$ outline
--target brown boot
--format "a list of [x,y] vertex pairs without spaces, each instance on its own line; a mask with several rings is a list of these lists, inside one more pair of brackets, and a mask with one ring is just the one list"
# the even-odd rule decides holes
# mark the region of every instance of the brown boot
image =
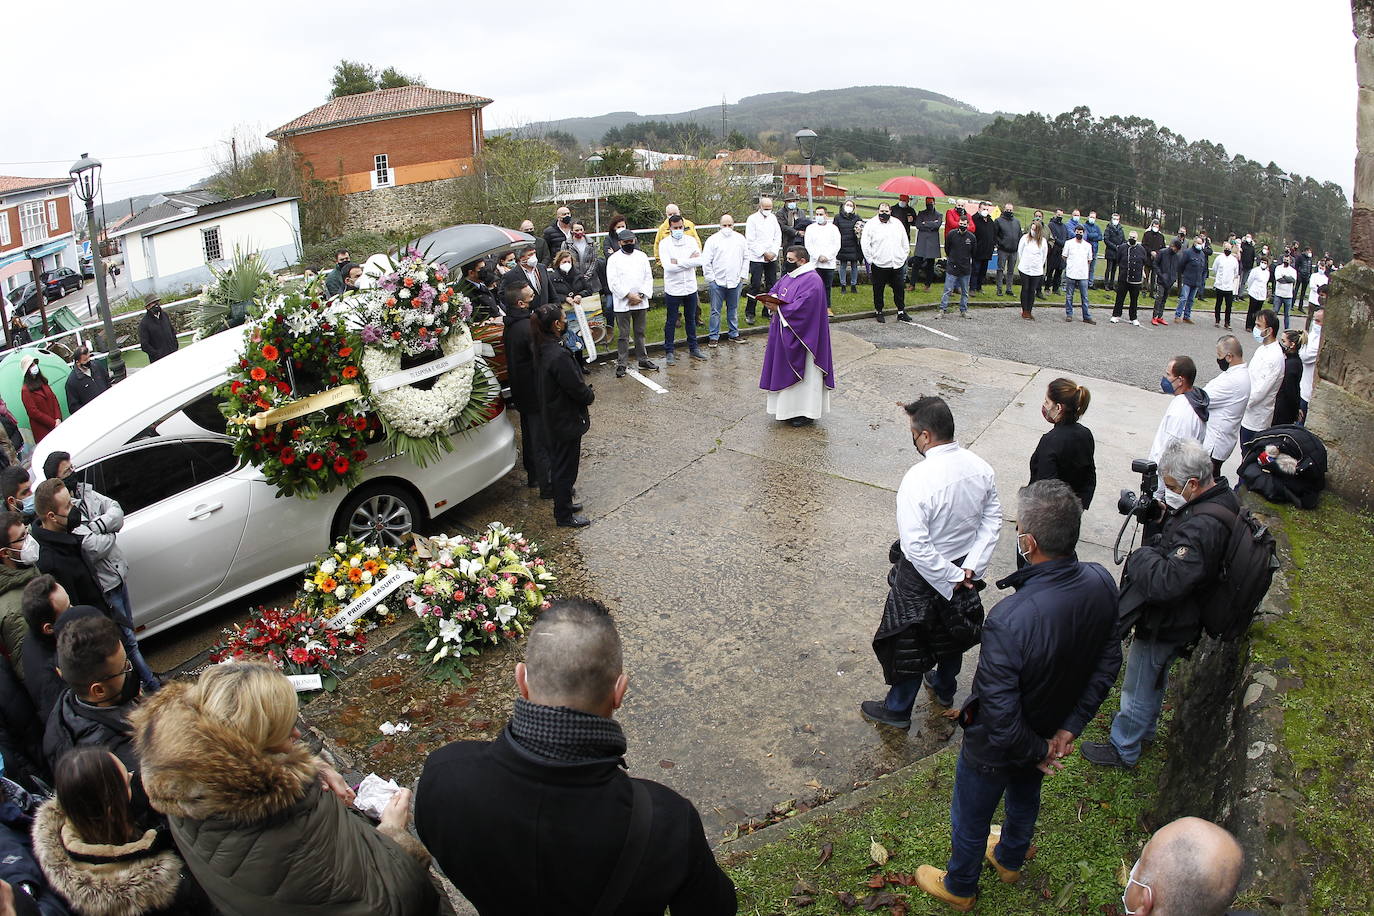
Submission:
[[[994,868],[1003,883],[1016,883],[1020,881],[1022,876],[1022,870],[1013,871],[1002,866],[995,856],[994,850],[1000,841],[1000,832],[995,832],[989,836],[986,847],[985,858]],[[1036,847],[1032,844],[1027,853],[1025,861],[1030,861],[1036,853]]]
[[971,911],[977,898],[973,896],[957,896],[947,890],[944,883],[946,872],[929,865],[919,865],[916,874],[917,886],[931,896],[946,903],[955,910],[961,912],[967,912]]

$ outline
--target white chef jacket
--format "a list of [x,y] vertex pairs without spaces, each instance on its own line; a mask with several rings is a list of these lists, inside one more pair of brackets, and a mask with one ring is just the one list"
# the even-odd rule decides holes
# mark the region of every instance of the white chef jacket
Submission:
[[[666,236],[659,242],[657,254],[663,269],[665,294],[676,296],[692,295],[698,292],[695,268],[703,263],[700,248],[696,240],[684,233],[681,239],[673,239],[671,235]],[[675,265],[669,262],[675,259],[679,263]]]
[[861,246],[864,258],[874,266],[891,269],[903,267],[909,255],[909,235],[905,224],[895,217],[890,218],[885,224],[881,219],[874,217],[865,223],[861,241]]
[[1272,425],[1272,421],[1277,391],[1282,380],[1285,358],[1279,345],[1276,341],[1258,347],[1249,364],[1251,391],[1247,407],[1242,420],[1242,427],[1254,432],[1262,431]]
[[1315,365],[1319,353],[1322,330],[1323,326],[1313,323],[1308,331],[1308,342],[1298,351],[1303,367],[1300,383],[1300,398],[1306,402],[1310,402],[1312,396],[1315,378]]
[[[607,257],[607,285],[613,297],[613,311],[620,312],[647,309],[653,292],[653,278],[651,264],[648,257],[641,251],[626,252],[622,250]],[[639,305],[631,305],[627,297],[633,291],[643,296]]]
[[703,272],[707,280],[724,289],[732,289],[739,285],[742,277],[747,275],[747,243],[744,235],[737,231],[728,231],[721,230],[709,237],[704,245],[703,256]]
[[782,235],[780,226],[775,215],[771,212],[766,214],[761,211],[756,211],[747,218],[745,231],[747,255],[749,262],[763,262],[765,253],[778,254],[782,244]]
[[[902,551],[922,577],[946,599],[952,597],[955,586],[964,580],[963,568],[971,568],[978,579],[983,577],[1000,534],[1002,519],[993,470],[988,463],[956,442],[930,448],[924,460],[912,466],[902,479],[896,499],[896,515]],[[901,229],[903,224],[894,219],[889,223]],[[962,567],[953,563],[963,557]]]
[[1249,369],[1244,363],[1225,370],[1203,387],[1209,396],[1209,416],[1204,446],[1213,459],[1226,462],[1236,447],[1242,417],[1248,404],[1250,389]]
[[829,221],[823,226],[815,222],[808,225],[805,230],[803,243],[810,257],[810,262],[820,269],[834,269],[841,242],[840,231],[834,223]]
[[1087,241],[1079,240],[1072,236],[1064,243],[1062,255],[1065,263],[1064,272],[1065,278],[1072,280],[1085,280],[1089,278],[1089,271],[1093,256],[1092,247]]
[[1207,424],[1199,418],[1185,395],[1177,394],[1172,397],[1156,433],[1149,456],[1150,460],[1158,463],[1166,447],[1176,439],[1192,439],[1204,444],[1207,432]]

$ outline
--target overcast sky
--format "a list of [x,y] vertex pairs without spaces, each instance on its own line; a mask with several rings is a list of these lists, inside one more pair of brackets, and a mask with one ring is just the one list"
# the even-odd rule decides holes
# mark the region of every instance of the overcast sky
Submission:
[[[21,90],[4,94],[0,174],[59,177],[85,151],[105,162],[106,199],[181,187],[209,173],[234,130],[260,135],[326,101],[333,67],[343,56],[420,75],[429,86],[488,96],[487,127],[627,110],[650,115],[680,111],[765,92],[882,84],[919,87],[957,98],[986,111],[1058,113],[1084,103],[1095,113],[1145,116],[1194,140],[1205,135],[1237,154],[1351,188],[1354,171],[1356,86],[1349,0],[1195,0],[1174,4],[1001,0],[867,4],[699,0],[689,3],[397,4],[343,0],[301,11],[292,3],[246,0],[220,7],[164,0],[94,4],[83,2],[54,5],[39,15],[47,39],[9,41],[1,53]],[[89,35],[100,58],[98,89],[94,89],[78,36]]]

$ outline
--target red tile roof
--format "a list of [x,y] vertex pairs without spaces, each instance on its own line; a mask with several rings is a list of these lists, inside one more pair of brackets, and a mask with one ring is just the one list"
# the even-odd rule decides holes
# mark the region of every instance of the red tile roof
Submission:
[[72,179],[68,177],[56,178],[33,178],[10,176],[0,176],[0,193],[5,193],[51,186],[70,184]]
[[274,139],[308,131],[339,126],[351,123],[474,107],[483,107],[491,103],[491,99],[459,92],[439,90],[421,86],[408,86],[391,89],[384,89],[336,98],[269,132],[267,136]]

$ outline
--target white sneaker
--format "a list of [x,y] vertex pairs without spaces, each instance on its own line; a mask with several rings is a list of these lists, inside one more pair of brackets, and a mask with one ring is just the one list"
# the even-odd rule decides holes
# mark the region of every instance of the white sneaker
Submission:
[[1131,320],[1131,324],[1136,327],[1141,327],[1141,322],[1137,319]]
[[1110,323],[1120,323],[1120,318],[1114,316],[1110,318]]

